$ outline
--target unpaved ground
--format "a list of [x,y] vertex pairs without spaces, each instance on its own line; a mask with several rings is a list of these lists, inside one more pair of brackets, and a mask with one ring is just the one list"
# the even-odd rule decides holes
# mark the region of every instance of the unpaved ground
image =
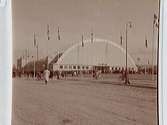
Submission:
[[156,109],[156,98],[157,100],[156,92],[157,90],[153,88],[145,88],[129,86],[118,85],[112,84],[103,84],[99,82],[85,81],[64,80],[56,81],[58,80],[50,81],[48,85],[44,85],[42,81],[24,80],[18,79],[14,79],[13,86],[13,116],[12,125],[156,125],[157,120]]

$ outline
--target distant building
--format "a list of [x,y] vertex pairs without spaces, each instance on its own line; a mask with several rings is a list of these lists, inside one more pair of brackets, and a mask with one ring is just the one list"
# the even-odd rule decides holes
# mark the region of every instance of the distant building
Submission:
[[59,57],[60,58],[62,55],[62,53],[58,53],[55,55],[51,55],[38,60],[35,60],[35,63],[33,59],[30,60],[32,61],[26,62],[22,59],[24,58],[21,58],[17,59],[17,69],[18,71],[23,73],[23,72],[27,73],[25,72],[34,72],[34,62],[35,64],[35,72],[43,72],[46,67],[50,68],[48,69],[52,71],[53,69],[53,64],[56,63],[57,63]]
[[[48,67],[50,71],[78,71],[91,71],[95,69],[97,70],[101,70],[103,72],[113,72],[118,73],[125,70],[125,50],[117,44],[110,41],[99,39],[94,39],[92,43],[91,40],[86,40],[81,43],[76,44],[69,48],[64,52],[53,54],[46,57],[37,61],[35,59],[35,71],[37,72],[41,72],[47,67]],[[34,61],[32,60],[29,62],[25,62],[24,58],[19,58],[17,61],[17,69],[22,72],[34,72]],[[131,71],[135,72],[139,69],[138,68],[135,63],[131,56],[128,53],[128,70]]]
[[[125,51],[123,48],[116,44],[110,41],[99,39],[95,39],[94,38],[93,43],[89,40],[82,42],[84,43],[79,43],[73,46],[66,50],[57,62],[53,64],[53,70],[56,71],[56,70],[63,71],[71,71],[80,70],[78,71],[85,70],[91,70],[96,69],[104,71],[116,71],[116,70],[120,71],[125,70]],[[137,71],[137,66],[136,66],[134,61],[130,55],[128,53],[128,69],[130,70]]]

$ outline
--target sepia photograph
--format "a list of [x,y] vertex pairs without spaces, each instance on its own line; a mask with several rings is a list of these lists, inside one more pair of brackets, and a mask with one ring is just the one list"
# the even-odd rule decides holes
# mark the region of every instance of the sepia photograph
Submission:
[[159,0],[12,0],[13,38],[13,49],[12,84],[13,88],[12,99],[12,125],[159,125],[158,96],[158,76],[159,24]]

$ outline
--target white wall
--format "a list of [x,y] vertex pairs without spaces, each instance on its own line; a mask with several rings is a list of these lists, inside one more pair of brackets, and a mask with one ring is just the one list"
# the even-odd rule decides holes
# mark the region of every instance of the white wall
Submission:
[[11,35],[11,29],[10,31],[11,26],[10,5],[10,0],[7,0],[7,4],[4,5],[6,6],[0,6],[0,125],[10,125],[11,123],[11,95],[12,91],[11,76],[12,62],[11,64],[12,58],[11,54],[12,50]]
[[159,112],[160,120],[159,118],[160,124],[161,125],[167,125],[167,78],[166,80],[167,74],[167,53],[166,55],[167,51],[167,0],[161,0],[161,10],[160,27],[160,60],[159,67],[160,65],[159,72],[159,106],[160,114]]

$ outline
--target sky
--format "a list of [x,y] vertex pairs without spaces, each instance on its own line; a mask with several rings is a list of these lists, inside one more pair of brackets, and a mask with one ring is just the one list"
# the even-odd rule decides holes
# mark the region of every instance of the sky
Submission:
[[[58,51],[64,51],[71,46],[81,41],[83,35],[85,39],[90,39],[90,33],[93,32],[95,37],[112,41],[120,45],[120,35],[123,34],[123,43],[122,47],[125,48],[125,25],[128,21],[132,21],[132,28],[128,30],[128,51],[135,61],[139,63],[145,63],[151,62],[152,58],[152,46],[153,42],[157,42],[157,33],[155,29],[155,37],[153,41],[153,17],[154,13],[158,14],[158,0],[13,0],[13,61],[15,64],[17,58],[24,55],[27,48],[30,52],[30,56],[35,54],[35,49],[33,46],[33,34],[36,33],[36,37],[39,47],[39,57],[42,58],[48,54],[52,54]],[[50,41],[47,40],[47,24],[49,24],[50,30]],[[61,40],[58,40],[57,36],[57,30],[60,26],[60,34]],[[148,48],[145,47],[145,38],[149,39],[148,40]],[[139,61],[137,58],[140,58],[140,62]]]

